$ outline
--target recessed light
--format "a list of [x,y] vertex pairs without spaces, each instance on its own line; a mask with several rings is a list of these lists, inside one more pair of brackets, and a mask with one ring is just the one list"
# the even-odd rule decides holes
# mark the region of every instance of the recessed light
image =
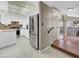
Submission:
[[69,12],[73,10],[73,8],[69,8],[67,9]]
[[79,27],[79,24],[77,24],[78,25]]

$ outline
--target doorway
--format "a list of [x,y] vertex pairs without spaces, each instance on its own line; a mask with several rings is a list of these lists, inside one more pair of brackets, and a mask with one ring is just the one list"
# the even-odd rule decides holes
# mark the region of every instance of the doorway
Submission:
[[53,8],[53,28],[54,26],[53,32],[53,36],[54,40],[53,41],[57,39],[59,39],[63,38],[64,32],[63,19],[65,18],[63,18],[61,13],[59,13],[61,12]]

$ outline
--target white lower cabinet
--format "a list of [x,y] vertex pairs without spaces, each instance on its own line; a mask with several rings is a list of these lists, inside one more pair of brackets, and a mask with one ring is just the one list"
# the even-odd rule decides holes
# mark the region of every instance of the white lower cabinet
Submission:
[[28,38],[29,38],[29,30],[27,29],[20,29],[20,36],[24,36]]
[[16,44],[16,39],[17,41],[16,35],[16,31],[14,29],[13,31],[9,30],[9,31],[4,32],[6,31],[2,32],[0,32],[0,48],[8,46],[14,44]]

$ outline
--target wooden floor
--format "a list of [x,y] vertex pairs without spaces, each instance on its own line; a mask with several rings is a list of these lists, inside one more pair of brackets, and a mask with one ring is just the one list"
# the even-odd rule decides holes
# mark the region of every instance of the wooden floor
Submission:
[[79,37],[65,36],[67,37],[65,37],[62,39],[58,39],[54,41],[51,45],[52,47],[56,47],[55,48],[60,50],[71,55],[75,57],[79,57]]

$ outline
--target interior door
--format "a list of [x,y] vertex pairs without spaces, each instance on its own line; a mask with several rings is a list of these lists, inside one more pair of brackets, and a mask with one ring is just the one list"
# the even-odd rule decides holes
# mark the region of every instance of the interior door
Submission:
[[61,20],[61,16],[60,12],[55,9],[53,9],[53,24],[54,28],[53,37],[54,40],[57,39],[61,38],[60,37],[60,29],[61,25],[60,27]]

